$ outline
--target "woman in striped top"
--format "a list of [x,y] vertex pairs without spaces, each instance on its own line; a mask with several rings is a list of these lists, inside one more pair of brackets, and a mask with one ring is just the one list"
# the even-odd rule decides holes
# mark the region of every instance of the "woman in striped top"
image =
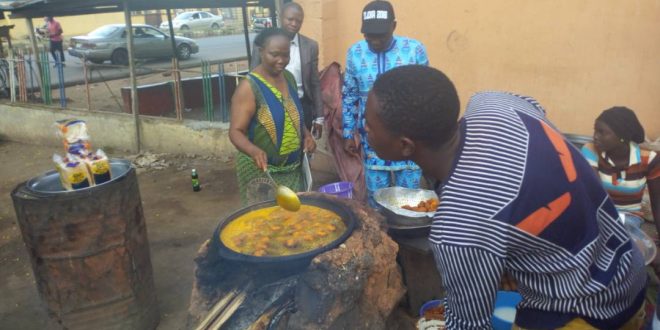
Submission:
[[594,134],[594,142],[583,146],[582,153],[597,173],[602,182],[604,187],[620,212],[628,212],[643,216],[641,206],[644,190],[648,186],[649,193],[653,215],[658,233],[660,233],[660,158],[655,151],[642,150],[638,144],[644,142],[644,129],[633,111],[625,107],[614,107],[604,111],[595,121]]
[[423,66],[403,66],[386,72],[379,77],[368,97],[365,119],[369,143],[382,159],[412,160],[420,166],[426,175],[442,182],[438,191],[441,202],[436,212],[429,239],[446,293],[445,313],[447,329],[490,329],[495,298],[502,275],[508,273],[517,282],[522,301],[517,305],[516,326],[527,329],[639,329],[642,321],[647,276],[641,252],[635,248],[610,199],[585,159],[545,117],[545,112],[535,99],[502,92],[481,92],[471,98],[463,117],[458,121],[460,106],[456,90],[450,80],[440,71]]

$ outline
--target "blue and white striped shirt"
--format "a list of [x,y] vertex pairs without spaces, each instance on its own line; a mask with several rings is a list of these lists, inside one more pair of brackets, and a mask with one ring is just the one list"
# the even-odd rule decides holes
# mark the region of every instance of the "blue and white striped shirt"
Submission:
[[581,156],[546,119],[544,109],[533,99],[500,92],[483,92],[472,97],[461,123],[461,142],[451,173],[438,192],[441,202],[435,217],[430,239],[447,294],[446,315],[448,329],[489,329],[494,301],[501,277],[505,270],[514,276],[523,299],[518,306],[517,324],[526,328],[558,327],[576,317],[581,317],[595,325],[609,327],[624,321],[640,307],[646,282],[646,275],[641,254],[633,245],[623,225],[617,220],[618,214],[588,163]]

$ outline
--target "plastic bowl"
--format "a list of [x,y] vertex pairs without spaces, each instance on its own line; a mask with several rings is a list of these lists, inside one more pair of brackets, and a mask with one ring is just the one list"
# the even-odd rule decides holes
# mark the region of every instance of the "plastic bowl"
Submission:
[[353,184],[350,182],[338,182],[334,183],[330,183],[319,188],[319,192],[328,194],[336,196],[342,198],[352,199],[353,195]]
[[432,300],[423,304],[420,308],[419,312],[419,316],[422,317],[424,316],[424,312],[429,309],[432,308],[436,307],[442,304],[443,302],[443,300]]
[[516,305],[520,302],[522,298],[519,293],[511,291],[498,291],[492,318],[493,330],[510,330],[512,327],[515,320],[516,310]]
[[[491,321],[492,319],[493,330],[510,330],[512,327],[515,320],[516,308],[517,305],[522,299],[519,293],[511,291],[498,291],[495,304],[494,312]],[[420,317],[423,317],[425,311],[444,303],[444,300],[432,300],[423,304],[420,309],[419,312]]]

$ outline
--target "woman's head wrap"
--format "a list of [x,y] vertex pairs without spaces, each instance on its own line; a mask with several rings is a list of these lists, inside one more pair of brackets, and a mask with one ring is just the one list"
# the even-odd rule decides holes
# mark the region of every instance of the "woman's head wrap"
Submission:
[[633,111],[626,107],[613,107],[602,112],[600,116],[596,120],[607,124],[618,137],[627,141],[632,141],[639,144],[644,142],[645,133],[641,124]]

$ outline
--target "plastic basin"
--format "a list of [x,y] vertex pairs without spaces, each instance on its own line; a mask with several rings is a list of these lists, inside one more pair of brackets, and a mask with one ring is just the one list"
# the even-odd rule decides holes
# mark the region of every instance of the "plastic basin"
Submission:
[[343,198],[351,199],[353,196],[353,184],[350,182],[337,182],[335,183],[331,183],[323,186],[319,188],[319,192],[328,194]]

